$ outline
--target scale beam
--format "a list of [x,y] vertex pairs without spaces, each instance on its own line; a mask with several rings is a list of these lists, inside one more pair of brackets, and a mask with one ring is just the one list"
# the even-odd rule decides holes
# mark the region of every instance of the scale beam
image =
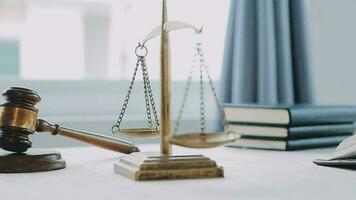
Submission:
[[[169,33],[168,32],[176,30],[189,28],[194,30],[195,34],[199,34],[202,33],[203,29],[203,26],[199,29],[193,25],[184,22],[174,21],[169,21],[165,23],[163,27],[165,32]],[[162,25],[160,25],[152,30],[144,39],[142,42],[143,46],[144,45],[150,40],[161,35],[162,27]]]

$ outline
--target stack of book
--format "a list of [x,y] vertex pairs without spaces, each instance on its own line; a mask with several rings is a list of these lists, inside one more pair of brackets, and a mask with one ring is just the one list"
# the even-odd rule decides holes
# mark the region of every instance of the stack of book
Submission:
[[305,105],[283,106],[240,105],[224,104],[224,109],[226,117],[225,131],[233,131],[241,135],[241,138],[232,143],[228,144],[229,147],[240,147],[264,149],[285,150],[292,150],[336,146],[346,138],[352,135],[355,131],[356,111],[356,107],[350,106],[317,106]]

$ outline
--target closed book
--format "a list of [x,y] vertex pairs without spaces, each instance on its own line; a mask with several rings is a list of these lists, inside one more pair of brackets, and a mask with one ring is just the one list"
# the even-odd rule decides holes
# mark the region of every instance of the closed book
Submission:
[[226,116],[226,120],[229,122],[234,122],[250,124],[264,124],[288,126],[300,126],[324,124],[347,123],[356,121],[356,106],[327,106],[305,105],[295,105],[291,106],[275,105],[267,105],[243,104],[239,105],[229,104],[224,104],[224,109]]
[[311,138],[306,139],[288,140],[283,141],[279,140],[256,139],[242,138],[235,141],[225,146],[232,147],[252,148],[259,149],[282,150],[295,150],[315,148],[328,147],[336,146],[346,138],[350,136],[346,135],[344,136],[333,136],[329,137]]
[[317,125],[303,126],[289,127],[285,127],[258,125],[234,124],[229,124],[225,125],[225,131],[229,130],[239,134],[243,137],[258,138],[270,138],[293,139],[298,139],[318,137],[322,137],[342,135],[351,135],[355,130],[355,125],[352,123],[348,123],[346,124],[333,124]]

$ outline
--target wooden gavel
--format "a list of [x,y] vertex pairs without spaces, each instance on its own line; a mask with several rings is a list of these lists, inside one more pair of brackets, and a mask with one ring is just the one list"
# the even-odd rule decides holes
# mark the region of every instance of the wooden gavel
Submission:
[[39,95],[34,91],[26,88],[16,87],[11,87],[3,92],[3,97],[5,98],[6,102],[0,105],[0,147],[5,150],[13,152],[20,153],[27,151],[33,145],[29,139],[29,135],[38,132],[49,132],[55,135],[60,135],[84,142],[90,144],[110,150],[125,153],[139,152],[137,147],[130,143],[116,138],[110,137],[104,135],[61,127],[57,124],[51,124],[46,121],[41,119],[37,119],[38,110],[35,106],[41,99]]

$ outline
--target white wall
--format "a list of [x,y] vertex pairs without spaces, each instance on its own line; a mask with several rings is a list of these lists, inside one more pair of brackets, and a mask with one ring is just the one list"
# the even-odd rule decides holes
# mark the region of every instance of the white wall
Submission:
[[317,103],[334,104],[356,104],[356,56],[356,0],[310,0],[310,15],[312,55],[312,71],[314,79],[314,89]]

